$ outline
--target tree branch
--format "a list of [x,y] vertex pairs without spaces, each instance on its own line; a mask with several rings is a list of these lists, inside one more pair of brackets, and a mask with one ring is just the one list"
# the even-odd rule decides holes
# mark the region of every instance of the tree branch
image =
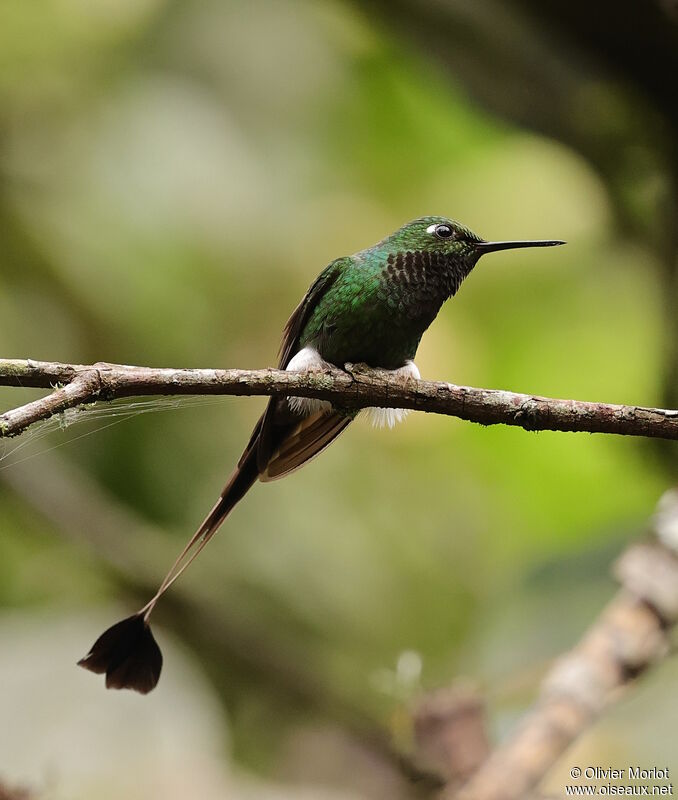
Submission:
[[557,661],[543,683],[538,701],[511,736],[492,753],[460,791],[452,783],[443,794],[442,800],[521,800],[529,795],[572,742],[597,720],[606,708],[621,696],[645,670],[668,654],[671,631],[678,621],[678,489],[666,493],[660,502],[653,524],[654,540],[633,544],[622,554],[615,567],[615,575],[621,584],[620,590],[575,648]]
[[66,384],[46,397],[0,415],[0,438],[18,435],[34,423],[82,403],[126,397],[157,395],[292,395],[330,400],[338,407],[356,409],[371,406],[404,408],[452,416],[485,425],[502,424],[533,430],[579,431],[671,439],[678,439],[678,410],[672,410],[549,398],[500,390],[482,389],[445,383],[394,378],[388,371],[347,364],[346,371],[333,368],[323,372],[298,373],[272,369],[255,370],[219,369],[178,369],[137,367],[113,364],[78,365],[0,358],[0,385],[51,389],[58,384]]

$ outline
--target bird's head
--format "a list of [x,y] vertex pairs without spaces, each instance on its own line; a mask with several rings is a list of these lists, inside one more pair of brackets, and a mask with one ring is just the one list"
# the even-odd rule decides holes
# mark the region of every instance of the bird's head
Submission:
[[422,251],[444,255],[450,261],[464,274],[468,274],[482,255],[501,250],[532,247],[539,247],[561,245],[564,241],[552,240],[486,241],[468,228],[455,220],[439,216],[429,216],[410,221],[377,245],[392,253],[413,252]]

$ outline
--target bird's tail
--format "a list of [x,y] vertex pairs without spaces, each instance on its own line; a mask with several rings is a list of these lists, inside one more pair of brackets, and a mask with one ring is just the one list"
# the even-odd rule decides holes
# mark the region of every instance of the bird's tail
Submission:
[[290,409],[286,401],[273,398],[254,429],[249,442],[219,499],[177,558],[151,600],[135,614],[110,627],[96,641],[87,655],[77,664],[98,674],[105,673],[107,688],[130,688],[145,694],[152,690],[158,682],[162,665],[162,655],[149,627],[149,618],[157,602],[203,549],[235,506],[244,496],[258,478],[266,481],[281,478],[304,465],[328,446],[348,426],[353,416],[322,408],[307,416],[300,416]]
[[223,490],[219,499],[177,558],[152,599],[138,612],[108,628],[96,641],[87,655],[77,663],[84,668],[99,674],[105,673],[107,688],[129,688],[145,694],[152,690],[158,682],[162,666],[162,655],[150,629],[149,618],[158,600],[198,555],[216,532],[234,507],[244,496],[258,478],[256,441],[251,441]]

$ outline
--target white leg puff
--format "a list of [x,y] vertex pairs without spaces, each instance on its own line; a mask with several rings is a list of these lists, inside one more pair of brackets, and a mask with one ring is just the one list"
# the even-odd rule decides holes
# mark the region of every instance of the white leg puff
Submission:
[[[285,371],[301,372],[308,371],[322,371],[326,369],[326,363],[315,348],[305,347],[293,356]],[[308,416],[319,411],[331,410],[331,402],[314,398],[292,396],[287,398],[290,407],[293,412],[302,416]]]
[[[392,428],[398,423],[403,421],[409,413],[409,409],[387,408],[369,407],[364,410],[370,423],[375,427],[385,427]],[[402,367],[392,371],[393,376],[403,379],[414,379],[418,380],[421,378],[419,370],[416,365],[412,360],[408,360]]]

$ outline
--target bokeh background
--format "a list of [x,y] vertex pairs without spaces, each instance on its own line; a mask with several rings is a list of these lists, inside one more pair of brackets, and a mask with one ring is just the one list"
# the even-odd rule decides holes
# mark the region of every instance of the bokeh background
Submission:
[[[668,2],[583,3],[473,0],[350,3],[339,0],[5,0],[0,7],[0,350],[4,356],[86,363],[102,360],[149,365],[253,367],[272,366],[284,321],[316,274],[330,259],[366,247],[409,219],[426,214],[453,215],[487,238],[564,238],[566,248],[499,254],[485,259],[424,337],[417,361],[425,378],[550,395],[652,405],[676,403],[676,156],[678,41],[675,8]],[[407,705],[423,691],[469,675],[488,698],[492,732],[501,737],[528,706],[549,660],[573,644],[614,591],[607,568],[626,541],[641,533],[659,495],[676,477],[672,449],[632,439],[483,427],[418,413],[392,432],[357,425],[312,466],[282,482],[256,488],[158,611],[155,628],[166,658],[162,681],[148,698],[104,691],[103,681],[74,667],[101,629],[145,599],[219,491],[264,404],[263,398],[212,398],[94,408],[69,414],[0,447],[0,779],[52,798],[409,798],[413,791],[388,753],[408,748]],[[564,757],[546,785],[557,791],[572,763],[678,767],[675,750],[677,664],[669,658]],[[36,393],[1,389],[0,407],[14,406]]]

